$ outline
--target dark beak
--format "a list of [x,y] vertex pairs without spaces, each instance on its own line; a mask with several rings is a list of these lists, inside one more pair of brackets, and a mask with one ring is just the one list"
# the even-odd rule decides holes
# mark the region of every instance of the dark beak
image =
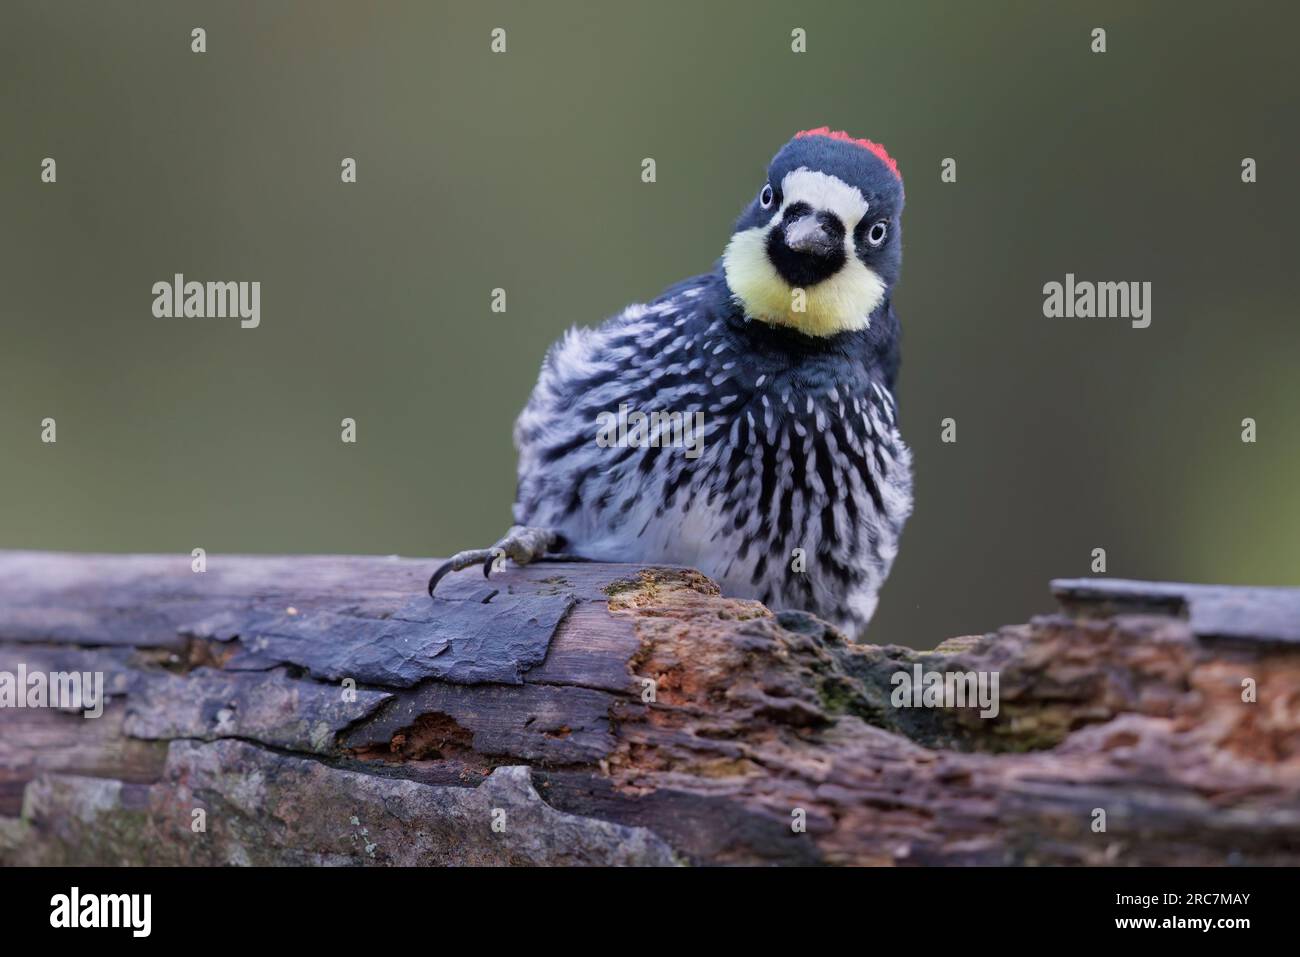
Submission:
[[823,225],[816,214],[808,214],[784,226],[784,243],[790,250],[826,257],[841,247],[840,240]]

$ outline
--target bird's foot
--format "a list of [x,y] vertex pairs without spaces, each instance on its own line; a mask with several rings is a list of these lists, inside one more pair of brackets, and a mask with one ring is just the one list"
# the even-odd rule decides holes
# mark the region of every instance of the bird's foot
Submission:
[[544,557],[561,546],[562,538],[556,532],[544,528],[515,525],[491,548],[466,550],[453,555],[434,572],[429,581],[428,591],[431,598],[439,581],[449,573],[467,568],[477,564],[482,566],[484,577],[489,577],[491,572],[503,570],[507,557],[519,565],[524,565]]

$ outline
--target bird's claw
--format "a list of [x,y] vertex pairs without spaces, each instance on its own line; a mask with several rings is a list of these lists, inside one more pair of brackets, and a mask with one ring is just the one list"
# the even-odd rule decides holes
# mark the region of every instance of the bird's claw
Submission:
[[492,548],[467,550],[457,553],[436,569],[428,582],[428,593],[432,598],[437,584],[450,572],[464,569],[481,563],[484,577],[489,579],[493,570],[497,570],[507,557],[522,566],[542,557],[557,546],[561,540],[559,535],[549,529],[517,525],[512,527]]
[[431,576],[428,583],[428,594],[432,597],[437,584],[448,574],[471,566],[485,559],[485,576],[493,559],[492,549],[479,549],[459,552],[438,567]]

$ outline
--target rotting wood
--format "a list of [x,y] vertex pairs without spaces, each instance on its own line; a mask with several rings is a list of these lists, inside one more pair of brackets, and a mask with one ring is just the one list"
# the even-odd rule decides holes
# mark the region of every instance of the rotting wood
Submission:
[[[186,556],[105,556],[0,552],[0,669],[103,671],[111,699],[98,720],[56,710],[0,709],[0,863],[327,864],[1009,863],[1157,864],[1300,863],[1300,591],[1086,580],[1053,583],[1063,611],[921,652],[898,646],[852,645],[816,618],[721,596],[710,581],[689,569],[547,562],[484,579],[474,571],[448,577],[433,603],[421,592],[431,561],[358,557],[210,557],[207,573],[193,574]],[[999,714],[981,719],[975,709],[894,707],[893,676],[919,665],[926,671],[998,673]]]

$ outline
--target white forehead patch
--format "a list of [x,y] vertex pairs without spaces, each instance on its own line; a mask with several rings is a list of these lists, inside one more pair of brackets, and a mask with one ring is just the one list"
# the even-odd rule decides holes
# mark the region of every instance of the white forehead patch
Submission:
[[801,167],[784,176],[781,186],[783,203],[777,217],[791,204],[801,202],[808,204],[814,210],[834,213],[842,221],[847,235],[851,236],[858,223],[868,212],[869,204],[858,189],[829,174]]

